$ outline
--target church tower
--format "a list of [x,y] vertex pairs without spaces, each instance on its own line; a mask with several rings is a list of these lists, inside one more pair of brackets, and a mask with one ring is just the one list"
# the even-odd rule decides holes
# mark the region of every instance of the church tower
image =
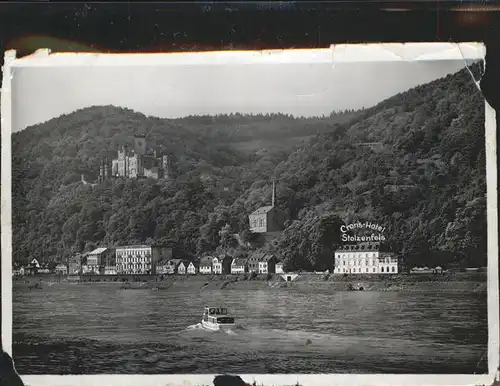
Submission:
[[272,192],[272,207],[274,207],[276,202],[276,189],[275,182],[273,179]]

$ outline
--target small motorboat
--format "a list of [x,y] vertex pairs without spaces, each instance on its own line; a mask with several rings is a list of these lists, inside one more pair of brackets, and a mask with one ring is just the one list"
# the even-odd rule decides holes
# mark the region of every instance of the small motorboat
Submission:
[[227,308],[223,308],[219,307],[218,308],[210,307],[205,307],[203,317],[201,323],[202,327],[208,330],[214,331],[227,330],[231,330],[235,325],[234,321],[234,317],[228,316]]

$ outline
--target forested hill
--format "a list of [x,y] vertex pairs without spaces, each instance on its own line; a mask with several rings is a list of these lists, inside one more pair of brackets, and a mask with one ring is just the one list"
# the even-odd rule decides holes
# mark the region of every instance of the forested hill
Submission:
[[[486,255],[484,117],[482,97],[471,81],[469,73],[465,71],[400,94],[364,111],[333,114],[326,118],[296,118],[284,115],[193,117],[171,120],[148,117],[131,111],[108,106],[87,108],[13,134],[13,233],[14,259],[26,261],[30,257],[59,261],[71,253],[96,246],[156,241],[174,243],[191,255],[227,250],[239,253],[247,253],[230,235],[239,232],[244,241],[249,238],[247,214],[261,205],[270,204],[271,179],[277,179],[278,204],[288,215],[285,229],[275,244],[261,246],[276,251],[290,269],[331,268],[332,250],[339,241],[339,223],[361,219],[383,224],[394,250],[403,253],[411,264],[456,263],[479,266],[484,264]],[[172,155],[175,178],[169,181],[133,180],[109,181],[94,188],[80,183],[80,173],[96,169],[99,158],[115,154],[118,145],[129,143],[136,132],[146,133],[151,145]],[[378,141],[384,145],[373,150],[362,144]]]

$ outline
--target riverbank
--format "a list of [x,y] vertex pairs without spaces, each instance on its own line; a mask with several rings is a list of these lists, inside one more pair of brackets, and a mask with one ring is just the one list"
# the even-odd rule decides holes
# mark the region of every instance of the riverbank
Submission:
[[112,285],[124,290],[133,289],[165,290],[197,287],[201,290],[260,290],[264,289],[275,290],[324,291],[351,291],[351,290],[409,292],[487,292],[487,272],[454,272],[456,273],[427,274],[365,275],[335,275],[308,273],[300,274],[292,281],[285,281],[284,277],[278,274],[262,275],[241,274],[243,275],[112,275],[72,277],[67,278],[55,275],[44,275],[14,278],[15,285],[28,286],[35,289],[40,287],[51,286],[58,283],[69,283],[81,285]]

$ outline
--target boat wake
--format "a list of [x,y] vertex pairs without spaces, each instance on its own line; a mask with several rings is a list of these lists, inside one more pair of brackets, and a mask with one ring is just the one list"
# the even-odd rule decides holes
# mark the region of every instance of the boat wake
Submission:
[[[205,328],[201,323],[196,323],[198,324],[191,325],[185,328],[184,331],[193,331],[195,330],[204,331],[216,333],[225,333],[229,335],[237,335],[237,333],[231,329],[227,330],[225,329],[213,330]],[[236,329],[238,329],[236,325]]]
[[191,325],[185,328],[185,331],[187,331],[203,329],[203,325],[202,327],[201,323],[196,323],[198,324]]

